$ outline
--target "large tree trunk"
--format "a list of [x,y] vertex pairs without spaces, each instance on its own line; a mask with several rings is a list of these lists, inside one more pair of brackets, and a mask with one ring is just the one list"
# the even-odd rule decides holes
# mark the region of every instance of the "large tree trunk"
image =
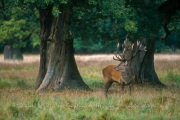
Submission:
[[[77,66],[74,57],[73,45],[73,41],[71,37],[67,35],[67,31],[69,20],[70,13],[69,13],[66,8],[66,12],[62,7],[61,14],[57,17],[53,17],[53,21],[51,27],[51,32],[49,37],[47,38],[52,41],[51,55],[49,59],[50,59],[48,66],[47,71],[45,75],[44,79],[41,79],[42,81],[37,91],[41,91],[46,89],[49,88],[56,90],[67,88],[85,89],[89,89],[89,88],[84,82],[81,77],[77,68]],[[44,64],[46,64],[45,61]]]
[[156,73],[154,65],[154,58],[155,44],[155,40],[148,40],[147,52],[146,53],[144,57],[142,62],[140,71],[139,72],[140,78],[141,76],[142,83],[147,83],[155,85],[159,85],[163,86],[165,85],[161,83]]
[[40,9],[39,11],[40,17],[40,24],[41,28],[40,37],[41,38],[40,45],[40,63],[38,76],[35,84],[35,88],[38,88],[42,82],[43,78],[44,79],[47,69],[48,59],[48,54],[47,56],[48,51],[47,46],[48,46],[47,41],[48,41],[48,37],[50,36],[52,21],[53,16],[52,15],[52,6],[48,6],[44,11],[44,9]]

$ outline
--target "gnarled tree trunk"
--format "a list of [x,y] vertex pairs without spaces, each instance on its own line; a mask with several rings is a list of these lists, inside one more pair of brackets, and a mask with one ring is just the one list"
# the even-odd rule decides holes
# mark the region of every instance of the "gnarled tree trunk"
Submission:
[[[51,49],[51,53],[48,64],[47,71],[43,79],[39,79],[40,83],[40,85],[37,91],[41,91],[45,89],[50,88],[54,90],[57,90],[67,88],[85,89],[89,89],[89,88],[84,82],[81,77],[79,72],[74,58],[73,43],[73,39],[67,34],[68,30],[67,30],[69,22],[70,12],[66,10],[62,7],[61,14],[57,17],[52,17],[53,21],[52,21],[50,34],[48,38],[48,40],[50,40],[52,45]],[[42,64],[46,65],[47,59],[39,62],[43,62]],[[47,55],[47,51],[43,53]],[[50,29],[48,28],[50,27],[46,28],[44,29]],[[44,57],[44,59],[46,58],[48,57]],[[41,71],[42,70],[38,71],[41,72]],[[42,30],[45,31],[47,30]],[[43,41],[46,42],[48,41]]]

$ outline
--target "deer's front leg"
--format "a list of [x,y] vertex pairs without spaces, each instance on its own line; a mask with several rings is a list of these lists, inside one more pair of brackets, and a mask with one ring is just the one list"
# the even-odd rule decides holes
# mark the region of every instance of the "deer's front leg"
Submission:
[[105,86],[104,90],[104,94],[107,98],[107,94],[109,89],[113,82],[114,81],[110,80],[106,82],[104,88]]

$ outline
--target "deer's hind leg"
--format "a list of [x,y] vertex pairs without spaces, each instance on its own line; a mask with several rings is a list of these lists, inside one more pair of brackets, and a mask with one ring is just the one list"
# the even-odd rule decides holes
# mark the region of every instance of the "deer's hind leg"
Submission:
[[121,86],[122,90],[122,93],[124,93],[125,83],[123,81]]
[[129,95],[131,95],[131,90],[132,86],[130,82],[128,86],[129,90]]

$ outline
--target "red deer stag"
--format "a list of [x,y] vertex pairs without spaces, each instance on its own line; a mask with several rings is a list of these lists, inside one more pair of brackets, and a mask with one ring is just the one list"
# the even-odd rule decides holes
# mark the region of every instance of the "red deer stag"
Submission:
[[124,86],[127,85],[128,85],[129,89],[129,93],[131,94],[131,82],[134,78],[134,76],[130,66],[129,67],[126,61],[125,63],[121,63],[121,65],[118,65],[118,67],[114,65],[110,65],[104,68],[102,71],[103,76],[105,81],[104,92],[104,93],[107,98],[107,94],[109,89],[113,82],[114,82],[118,83],[122,85],[122,91],[124,91]]
[[[129,93],[131,94],[131,86],[132,80],[136,79],[135,78],[135,75],[128,61],[130,61],[134,58],[138,51],[142,49],[142,45],[138,40],[137,43],[136,49],[134,53],[131,51],[133,51],[134,47],[134,44],[130,43],[129,44],[125,43],[123,45],[123,53],[121,54],[120,55],[118,50],[119,48],[119,42],[117,46],[117,52],[116,50],[115,56],[116,58],[113,57],[114,60],[120,61],[120,64],[118,66],[112,65],[110,65],[104,68],[102,71],[103,76],[105,81],[104,92],[104,93],[107,98],[107,94],[109,89],[113,82],[114,82],[118,83],[122,85],[122,91],[124,91],[124,86],[127,85],[128,85],[129,89]],[[129,51],[130,51],[132,52],[128,52]],[[125,42],[127,42],[126,40]],[[145,50],[145,47],[144,48]]]

